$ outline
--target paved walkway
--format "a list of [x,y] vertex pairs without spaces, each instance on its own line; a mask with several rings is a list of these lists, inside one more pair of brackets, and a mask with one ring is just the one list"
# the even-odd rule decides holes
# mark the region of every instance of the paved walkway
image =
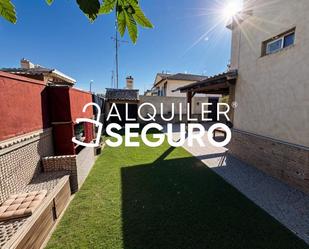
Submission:
[[[291,187],[253,167],[240,161],[233,157],[226,154],[227,149],[223,148],[217,148],[210,145],[206,136],[203,140],[207,147],[202,147],[195,143],[193,147],[188,146],[187,141],[184,148],[199,159],[206,165],[223,178],[256,204],[305,241],[309,244],[309,196]],[[173,135],[174,141],[178,140],[180,136],[179,130],[179,126],[177,126]]]

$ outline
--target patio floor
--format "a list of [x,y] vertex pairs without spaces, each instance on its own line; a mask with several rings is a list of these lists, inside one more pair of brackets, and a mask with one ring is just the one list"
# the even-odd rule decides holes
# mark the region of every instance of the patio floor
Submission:
[[[184,147],[185,149],[201,161],[238,190],[260,207],[292,231],[302,239],[309,243],[309,196],[264,173],[256,168],[249,165],[227,154],[227,149],[213,147],[208,141],[206,137],[202,138],[206,146],[204,149],[196,144],[194,147],[189,147],[187,141]],[[176,125],[174,136],[175,142],[180,137],[179,132],[179,126]],[[207,129],[209,125],[203,126]]]
[[74,198],[48,244],[46,248],[85,248],[128,249],[202,249],[211,248],[241,249],[245,248],[256,249],[274,248],[283,249],[301,249],[308,248],[306,244],[264,211],[193,156],[182,148],[174,148],[165,143],[157,148],[151,148],[141,144],[140,148],[127,148],[123,146],[116,148],[106,147],[90,173],[81,189]]

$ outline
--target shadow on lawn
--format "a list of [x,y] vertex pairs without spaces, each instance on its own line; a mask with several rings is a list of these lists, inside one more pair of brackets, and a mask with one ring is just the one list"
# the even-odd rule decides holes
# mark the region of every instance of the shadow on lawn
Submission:
[[230,185],[225,182],[202,163],[194,157],[168,160],[166,158],[175,148],[170,148],[152,164],[121,168],[122,192],[122,212],[124,249],[187,249],[191,248],[198,249],[213,248],[217,249],[224,248],[248,248],[252,249],[259,248],[307,248],[303,242],[241,194]]

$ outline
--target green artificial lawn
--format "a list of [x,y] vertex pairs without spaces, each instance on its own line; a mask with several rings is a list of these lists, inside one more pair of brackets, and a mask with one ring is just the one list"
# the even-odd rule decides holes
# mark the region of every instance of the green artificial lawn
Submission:
[[266,249],[287,249],[308,248],[306,244],[209,169],[202,163],[182,148],[172,148],[166,143],[158,148],[149,148],[142,144],[140,148],[127,148],[123,146],[118,148],[105,148],[80,191],[76,195],[70,205],[48,244],[46,248],[81,248],[126,249],[219,249],[226,248],[253,249],[257,248]]

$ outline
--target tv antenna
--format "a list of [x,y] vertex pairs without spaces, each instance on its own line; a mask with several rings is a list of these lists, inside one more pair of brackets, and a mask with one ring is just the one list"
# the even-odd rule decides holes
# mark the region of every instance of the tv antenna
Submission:
[[117,19],[116,17],[115,26],[115,37],[111,37],[111,38],[115,43],[115,53],[116,69],[116,86],[117,90],[119,86],[119,45],[120,47],[119,43],[129,43],[128,41],[120,40],[118,38],[118,24]]
[[113,69],[111,72],[111,88],[114,88],[115,86],[115,82],[114,77],[115,79],[115,73]]

